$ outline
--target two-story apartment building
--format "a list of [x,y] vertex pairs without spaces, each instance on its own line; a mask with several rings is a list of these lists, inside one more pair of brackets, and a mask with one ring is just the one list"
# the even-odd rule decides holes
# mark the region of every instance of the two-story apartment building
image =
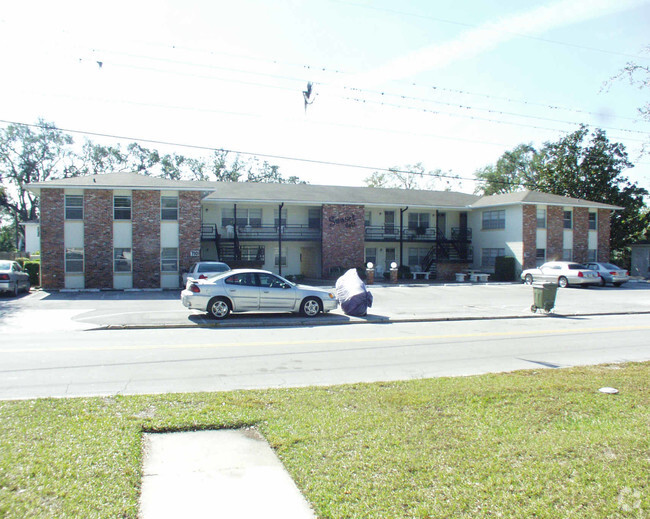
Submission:
[[544,259],[572,259],[583,261],[609,258],[609,217],[615,206],[531,192],[484,197],[464,193],[297,184],[239,183],[176,181],[129,173],[114,173],[54,180],[29,186],[40,198],[41,279],[44,288],[179,288],[180,276],[197,260],[222,260],[234,267],[247,265],[267,269],[284,275],[299,274],[313,278],[328,277],[342,270],[372,262],[380,275],[394,262],[434,273],[438,279],[453,279],[455,272],[473,268],[491,272],[496,255],[514,256],[520,270]]

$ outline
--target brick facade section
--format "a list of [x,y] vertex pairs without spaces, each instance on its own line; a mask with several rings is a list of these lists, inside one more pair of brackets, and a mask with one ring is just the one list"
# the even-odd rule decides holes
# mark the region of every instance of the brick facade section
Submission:
[[133,190],[132,195],[132,241],[133,263],[133,288],[157,288],[161,286],[160,258],[161,252],[161,223],[160,191],[146,190]]
[[611,211],[607,209],[598,209],[597,221],[598,223],[598,246],[597,257],[599,262],[610,262],[610,245],[611,223]]
[[536,266],[537,232],[537,206],[533,205],[523,205],[522,210],[522,237],[523,269],[533,268]]
[[84,190],[84,256],[85,288],[113,288],[113,190]]
[[46,289],[61,289],[65,287],[65,260],[64,237],[64,191],[60,189],[42,189],[40,197],[40,221],[41,243],[41,286]]
[[323,205],[322,210],[322,275],[328,277],[332,267],[342,267],[346,269],[364,266],[365,229],[364,206],[360,205]]
[[575,207],[573,211],[573,260],[577,262],[583,263],[588,260],[589,223],[588,222],[589,212],[588,208],[582,207]]
[[547,206],[547,232],[546,255],[546,261],[552,261],[561,260],[563,253],[564,221],[563,216],[563,208],[560,206]]
[[201,201],[202,197],[201,192],[195,191],[189,192],[180,192],[179,197],[179,267],[181,273],[188,272],[194,262],[198,261],[199,257],[191,257],[191,251],[196,250],[200,250],[201,216]]

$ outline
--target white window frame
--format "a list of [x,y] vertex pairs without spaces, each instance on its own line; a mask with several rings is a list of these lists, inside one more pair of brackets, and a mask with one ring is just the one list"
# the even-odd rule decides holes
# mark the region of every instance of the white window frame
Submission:
[[[80,274],[84,273],[85,262],[84,261],[84,249],[71,247],[72,248],[66,248],[65,253],[65,273],[76,274]],[[75,265],[80,264],[79,268],[74,269],[70,268],[70,264]],[[81,256],[79,257],[72,258],[69,256],[74,254],[77,254]]]
[[161,196],[161,221],[177,221],[179,213],[179,198],[176,196]]
[[161,250],[161,273],[175,273],[179,272],[179,259],[178,248],[174,247],[163,247]]
[[[65,195],[65,220],[84,220],[84,212],[83,195]],[[75,204],[71,205],[70,202],[77,199],[81,202],[79,206]],[[71,216],[70,213],[75,213],[79,210],[80,216]]]

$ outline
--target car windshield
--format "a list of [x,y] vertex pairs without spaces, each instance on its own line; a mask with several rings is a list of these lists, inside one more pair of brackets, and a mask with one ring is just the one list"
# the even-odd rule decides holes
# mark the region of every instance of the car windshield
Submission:
[[11,262],[7,261],[0,261],[0,270],[10,270],[11,268]]

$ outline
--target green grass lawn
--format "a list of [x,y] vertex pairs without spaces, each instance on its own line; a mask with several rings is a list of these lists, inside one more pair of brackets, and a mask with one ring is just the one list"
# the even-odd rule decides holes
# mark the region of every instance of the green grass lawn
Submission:
[[[650,362],[556,370],[526,371],[496,375],[298,389],[125,397],[12,401],[0,402],[0,518],[54,517],[137,517],[143,432],[256,427],[274,447],[319,517],[352,518],[498,517],[575,518],[650,517]],[[615,386],[621,393],[611,396],[597,391],[601,386]]]

